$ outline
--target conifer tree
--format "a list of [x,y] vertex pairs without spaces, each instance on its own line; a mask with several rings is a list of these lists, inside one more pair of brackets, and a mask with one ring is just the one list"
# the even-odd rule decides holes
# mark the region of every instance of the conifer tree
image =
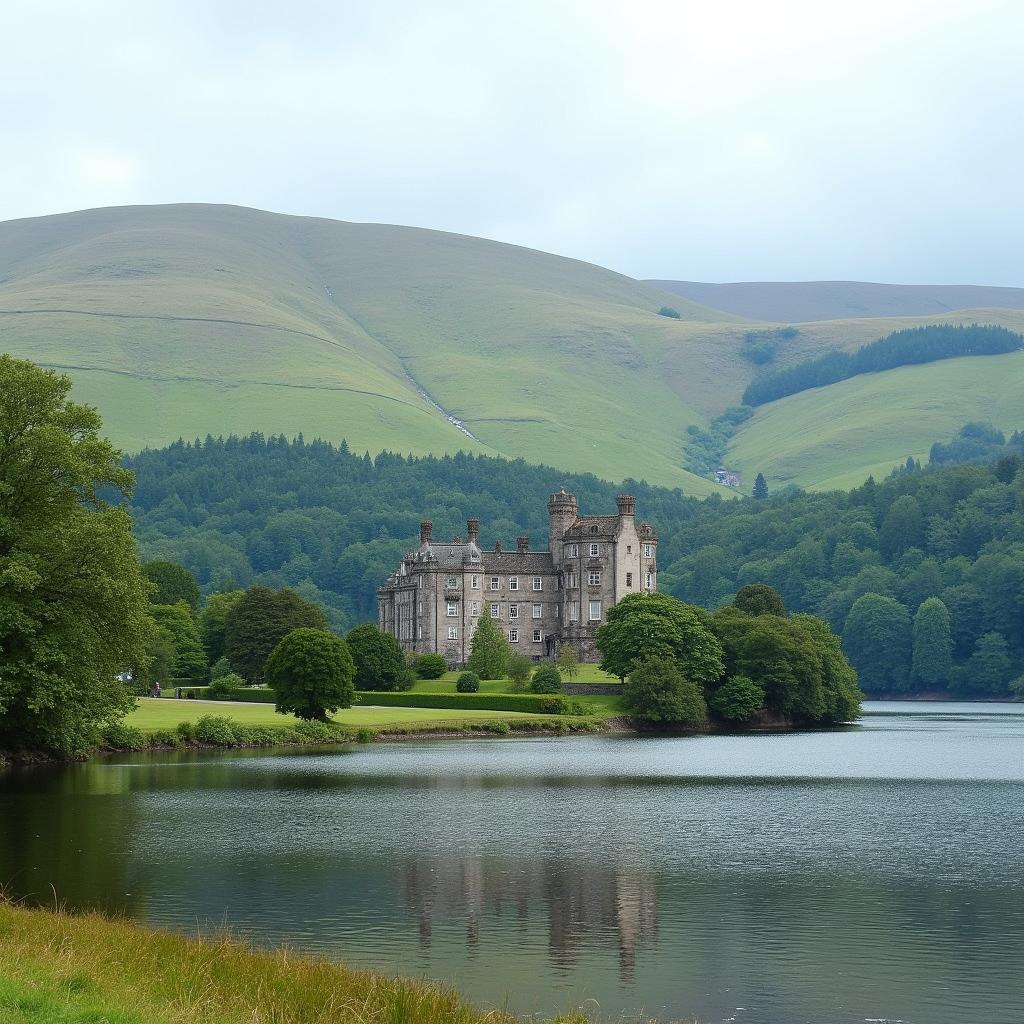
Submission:
[[765,478],[760,471],[756,476],[752,494],[756,500],[765,500],[768,496],[768,488]]
[[511,652],[508,642],[500,628],[488,614],[484,614],[480,618],[471,641],[471,654],[466,667],[481,679],[487,680],[504,678]]

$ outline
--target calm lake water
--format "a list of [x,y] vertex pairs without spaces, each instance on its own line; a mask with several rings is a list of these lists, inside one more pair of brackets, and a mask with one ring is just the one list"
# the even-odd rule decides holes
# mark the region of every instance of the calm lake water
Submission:
[[110,908],[155,924],[191,930],[228,924],[262,943],[290,943],[355,965],[451,981],[479,1003],[549,1013],[584,1004],[609,1016],[641,1009],[657,1017],[776,1024],[900,1021],[910,1024],[1019,1024],[1024,1018],[1024,705],[871,703],[861,724],[841,732],[756,737],[504,739],[366,746],[326,754],[250,755],[157,755],[0,775],[0,884],[39,902]]

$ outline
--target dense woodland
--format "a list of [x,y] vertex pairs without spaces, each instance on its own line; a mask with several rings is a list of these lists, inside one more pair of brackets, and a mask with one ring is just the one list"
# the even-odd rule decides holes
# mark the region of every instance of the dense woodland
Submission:
[[485,545],[528,533],[535,548],[547,545],[547,495],[563,486],[577,494],[584,513],[614,510],[615,494],[625,488],[638,496],[638,512],[659,530],[659,587],[685,600],[711,608],[724,605],[743,584],[764,581],[779,590],[789,611],[819,614],[844,636],[844,645],[867,692],[945,691],[970,695],[1006,695],[1024,671],[1024,474],[1020,457],[1006,456],[995,464],[916,468],[848,492],[782,495],[764,500],[711,498],[701,501],[632,480],[618,485],[545,467],[470,455],[418,458],[385,453],[373,458],[320,442],[257,436],[177,444],[127,460],[137,479],[132,508],[144,556],[178,561],[192,570],[206,593],[259,583],[290,587],[324,605],[335,630],[375,618],[375,588],[416,542],[420,518],[433,518],[436,537],[461,535],[468,515],[480,516]]
[[756,406],[813,388],[824,386],[862,374],[882,371],[901,366],[925,363],[953,357],[1002,354],[1024,348],[1024,336],[999,326],[989,325],[958,325],[946,324],[900,330],[850,353],[837,350],[788,368],[764,374],[750,383],[742,395],[743,405]]

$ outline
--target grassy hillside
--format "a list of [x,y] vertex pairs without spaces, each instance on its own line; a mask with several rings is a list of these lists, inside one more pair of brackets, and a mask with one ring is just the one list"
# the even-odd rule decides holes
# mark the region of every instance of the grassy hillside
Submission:
[[966,309],[990,307],[1024,310],[1024,288],[1015,288],[961,285],[898,285],[848,281],[708,283],[658,280],[648,283],[692,301],[756,320],[791,323],[865,317],[928,316]]
[[825,387],[803,392],[763,406],[741,429],[730,448],[729,461],[751,479],[759,470],[776,486],[791,482],[813,489],[844,488],[860,484],[870,472],[882,477],[909,456],[926,460],[933,441],[953,436],[964,423],[982,417],[1009,431],[1024,426],[1024,352],[1003,355],[954,359],[860,376]]

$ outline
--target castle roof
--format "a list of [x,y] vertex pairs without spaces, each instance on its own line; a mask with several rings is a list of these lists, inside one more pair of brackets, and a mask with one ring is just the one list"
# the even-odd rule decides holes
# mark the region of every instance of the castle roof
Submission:
[[550,551],[532,551],[522,552],[514,550],[511,551],[483,551],[483,573],[537,573],[554,571],[554,562]]
[[565,531],[564,538],[583,539],[590,536],[598,536],[608,538],[616,537],[620,520],[618,516],[586,516],[577,518]]

